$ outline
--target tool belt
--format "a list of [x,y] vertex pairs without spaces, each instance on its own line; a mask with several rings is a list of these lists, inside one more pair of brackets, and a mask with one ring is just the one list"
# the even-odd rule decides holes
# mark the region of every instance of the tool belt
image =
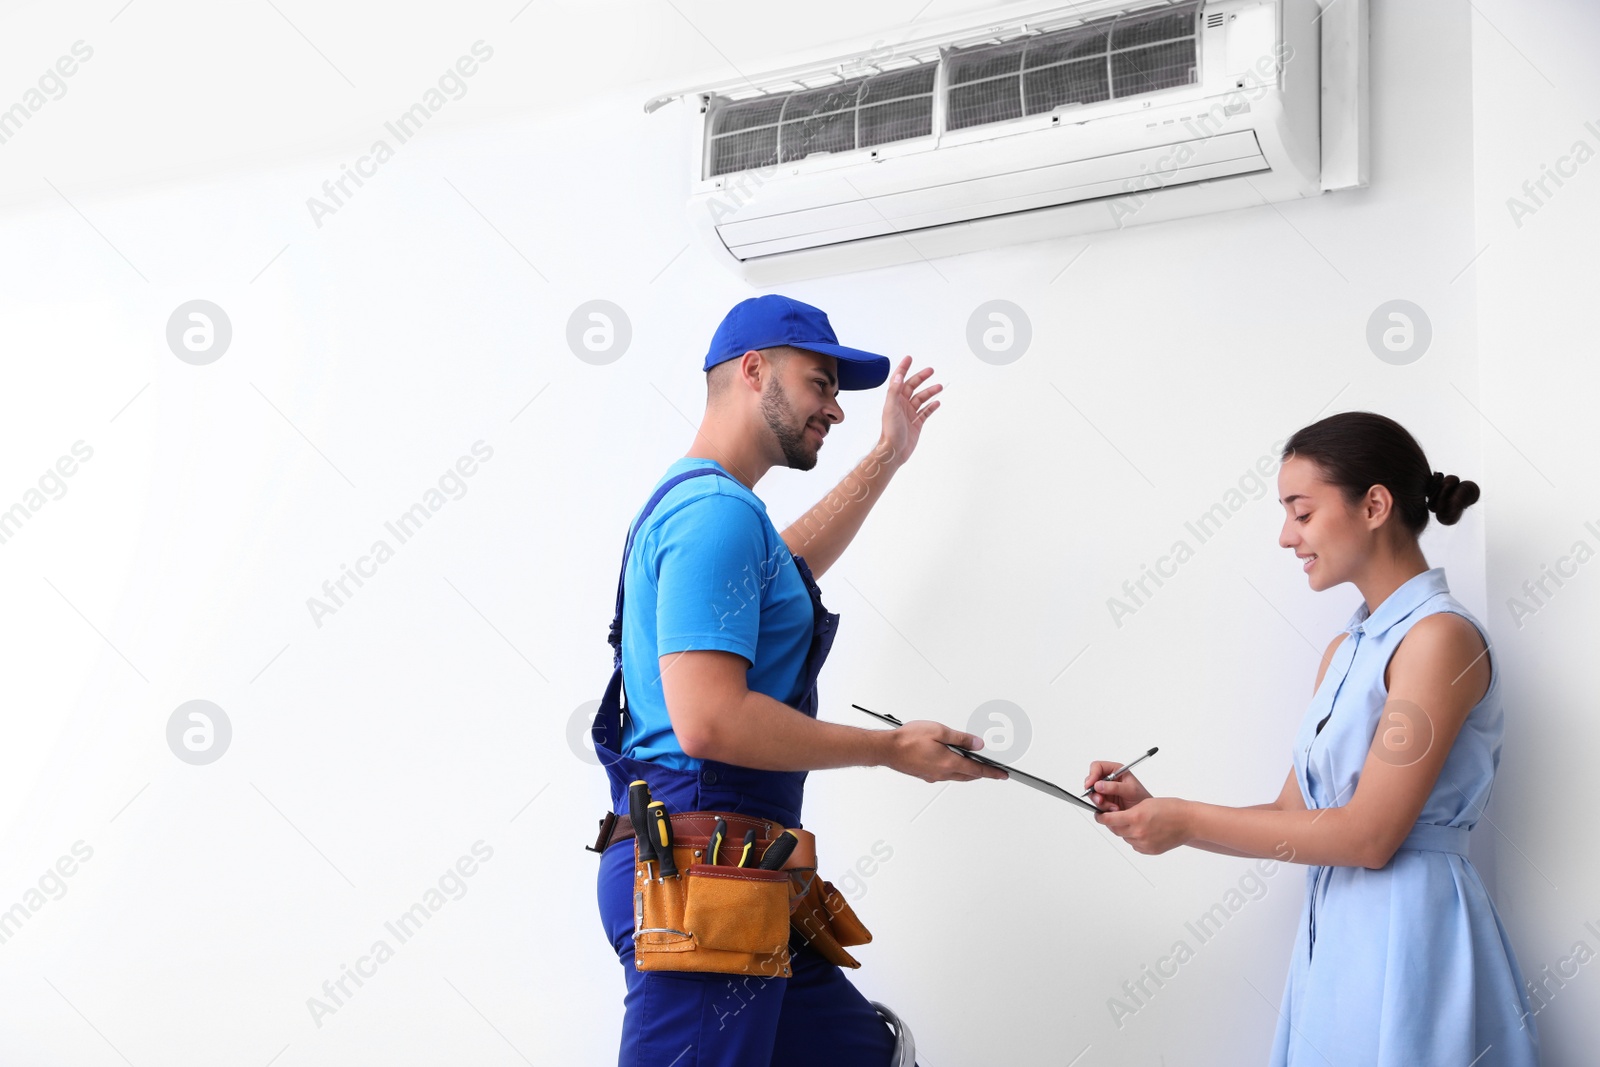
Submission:
[[[817,877],[815,841],[811,832],[736,813],[708,811],[669,814],[676,875],[662,878],[641,863],[638,842],[634,842],[635,967],[641,971],[691,971],[787,977],[791,975],[789,946],[791,930],[831,963],[857,969],[861,964],[844,949],[871,942],[871,935],[833,884]],[[717,864],[708,863],[711,836],[718,817],[726,822],[730,842],[741,842],[747,830],[755,830],[756,842],[747,867],[728,862],[740,849],[724,845]],[[629,820],[610,812],[602,821],[593,852],[636,837]],[[799,841],[781,869],[768,871],[753,866],[787,828]]]

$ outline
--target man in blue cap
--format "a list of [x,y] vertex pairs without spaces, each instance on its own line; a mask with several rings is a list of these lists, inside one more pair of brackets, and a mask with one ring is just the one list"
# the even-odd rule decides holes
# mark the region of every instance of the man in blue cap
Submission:
[[[839,616],[824,609],[815,580],[841,556],[897,469],[911,456],[942,385],[926,386],[931,367],[909,376],[910,356],[891,373],[888,358],[840,345],[823,311],[788,297],[769,294],[736,304],[718,327],[705,361],[707,409],[687,455],[670,466],[629,531],[611,636],[615,671],[594,725],[594,743],[611,781],[612,814],[603,819],[599,884],[600,915],[627,976],[620,1067],[743,1067],[826,1063],[830,1067],[910,1067],[915,1053],[897,1019],[894,1028],[804,936],[792,935],[787,973],[759,976],[637,968],[635,956],[634,835],[627,816],[629,784],[642,779],[679,828],[724,815],[735,825],[728,851],[736,851],[744,824],[799,828],[806,771],[849,766],[885,766],[930,782],[1005,777],[1003,772],[962,758],[945,745],[980,749],[981,738],[932,722],[915,721],[893,730],[862,729],[817,720],[817,676],[832,644]],[[876,446],[828,495],[780,534],[752,489],[772,466],[812,470],[831,427],[843,420],[839,391],[874,389],[888,379],[881,434]]]

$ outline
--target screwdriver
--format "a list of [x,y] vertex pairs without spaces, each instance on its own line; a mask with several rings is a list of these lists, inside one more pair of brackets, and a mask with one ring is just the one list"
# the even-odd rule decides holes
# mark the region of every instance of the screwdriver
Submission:
[[766,850],[759,865],[762,870],[775,871],[780,869],[790,856],[798,843],[797,835],[786,829]]
[[655,852],[652,844],[648,811],[650,800],[650,794],[647,782],[643,780],[635,780],[629,786],[628,795],[630,819],[638,846],[640,862],[645,865],[647,878],[651,875],[649,865],[655,861]]
[[672,843],[670,825],[663,801],[652,801],[648,807],[652,829],[652,846],[656,854],[660,878],[673,877],[678,874],[672,851]]
[[737,866],[742,868],[747,866],[753,848],[755,844],[757,835],[755,829],[748,830],[744,838],[740,857]]
[[725,820],[719,817],[715,823],[708,850],[709,863],[714,865],[718,863],[720,849],[727,835],[728,829]]

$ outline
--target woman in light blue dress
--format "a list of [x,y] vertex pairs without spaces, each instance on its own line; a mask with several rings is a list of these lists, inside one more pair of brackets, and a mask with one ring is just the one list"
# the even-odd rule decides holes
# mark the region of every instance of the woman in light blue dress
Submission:
[[1182,844],[1231,855],[1287,860],[1308,865],[1307,890],[1271,1056],[1273,1067],[1532,1067],[1539,1062],[1533,1011],[1506,932],[1467,852],[1469,837],[1490,798],[1503,731],[1498,658],[1488,650],[1486,630],[1449,592],[1442,568],[1429,568],[1417,540],[1431,513],[1450,526],[1479,497],[1477,485],[1434,472],[1407,430],[1383,415],[1340,413],[1300,430],[1287,442],[1277,484],[1286,516],[1279,543],[1296,554],[1314,592],[1352,582],[1365,599],[1326,650],[1281,795],[1270,803],[1241,809],[1152,796],[1131,774],[1103,782],[1117,764],[1096,761],[1088,776],[1107,811],[1096,818],[1141,853],[1158,854]]

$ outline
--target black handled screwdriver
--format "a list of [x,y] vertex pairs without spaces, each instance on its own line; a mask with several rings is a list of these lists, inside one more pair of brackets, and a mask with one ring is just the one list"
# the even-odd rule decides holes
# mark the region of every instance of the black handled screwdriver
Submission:
[[714,865],[718,863],[720,849],[727,835],[728,829],[725,820],[719,817],[715,823],[708,850],[708,862]]
[[638,844],[639,860],[646,868],[646,877],[650,874],[649,865],[655,861],[655,851],[653,847],[649,814],[650,794],[648,784],[643,780],[636,780],[631,783],[628,791],[629,811],[630,820]]
[[798,842],[797,836],[786,829],[776,840],[769,845],[763,855],[759,868],[763,870],[774,871],[779,870],[792,854]]
[[652,845],[655,850],[660,878],[672,877],[678,874],[672,851],[671,830],[664,803],[660,801],[652,801],[649,806],[652,829]]
[[742,868],[748,866],[750,857],[756,841],[757,835],[755,829],[748,830],[744,838],[740,856],[737,866]]

